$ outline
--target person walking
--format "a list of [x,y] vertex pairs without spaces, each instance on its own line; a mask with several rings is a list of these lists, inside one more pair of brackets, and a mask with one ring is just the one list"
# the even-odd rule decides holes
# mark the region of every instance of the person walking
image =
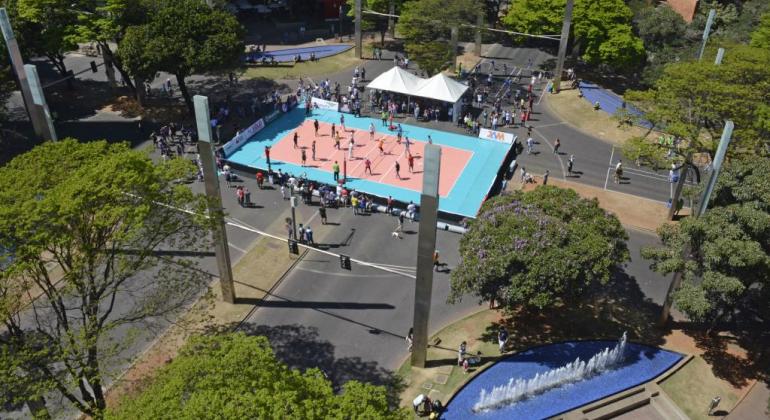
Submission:
[[395,168],[395,172],[398,179],[401,180],[400,171],[400,165],[398,161],[396,161],[394,166]]
[[408,333],[405,338],[409,352],[412,352],[414,338],[414,334],[413,333],[414,329],[412,328],[411,327]]
[[283,185],[282,184],[280,189],[283,200],[287,200],[289,199],[288,192],[285,186]]
[[293,137],[293,145],[296,150],[298,147],[298,134],[295,130]]
[[570,155],[570,157],[568,161],[568,172],[571,176],[573,172],[574,156],[574,155]]
[[301,150],[301,166],[303,166],[303,168],[306,164],[306,152],[304,148],[302,149]]
[[338,181],[339,179],[340,168],[338,163],[339,162],[335,161],[332,168],[333,170],[333,177],[334,181]]
[[439,268],[440,264],[439,259],[439,252],[438,250],[434,250],[433,257],[432,256],[433,266],[434,272],[437,272]]
[[365,165],[365,173],[367,173],[367,172],[371,175],[372,175],[371,162],[367,157],[364,163]]
[[500,326],[500,328],[498,332],[498,340],[499,350],[501,354],[505,352],[505,347],[507,343],[508,337],[508,333],[506,329],[502,326]]
[[244,201],[244,205],[247,207],[251,207],[251,194],[248,188],[246,187],[243,188]]
[[305,227],[305,242],[311,245],[315,245],[314,244],[313,232],[310,226],[309,225]]
[[318,210],[320,219],[321,219],[321,222],[324,226],[327,222],[327,215],[326,208],[327,207],[323,206],[323,200],[321,201],[322,205]]
[[522,166],[520,169],[521,182],[524,183],[524,182],[526,178],[526,172],[525,167]]
[[410,153],[408,153],[408,168],[410,173],[413,173],[414,169],[414,156]]
[[244,197],[243,188],[240,186],[238,186],[235,191],[238,203],[242,208],[244,205]]
[[384,139],[382,138],[380,138],[378,142],[378,148],[381,156],[382,155],[384,154]]
[[317,141],[313,140],[311,146],[312,160],[315,161],[316,159],[316,142]]
[[526,141],[527,143],[527,154],[531,154],[533,150],[534,142],[533,138],[532,137],[528,137]]
[[374,140],[375,132],[375,128],[374,123],[370,123],[369,130],[370,137],[370,141],[372,141]]
[[615,167],[614,174],[614,183],[619,184],[623,173],[622,162],[622,160],[619,160]]
[[271,167],[270,153],[271,149],[270,146],[265,146],[264,149],[264,153],[267,165],[268,165],[268,171],[270,171]]
[[391,214],[393,209],[393,201],[392,196],[389,195],[386,202],[386,213]]
[[314,121],[315,138],[316,137],[318,136],[319,126],[319,122],[316,118]]
[[400,240],[402,237],[402,235],[405,218],[404,213],[402,210],[398,215],[397,224],[395,231],[392,233],[396,234],[394,236],[398,237]]
[[547,185],[548,180],[549,176],[549,170],[546,170],[543,177],[543,185]]
[[259,170],[256,174],[256,178],[258,187],[260,190],[263,189],[264,177],[263,173],[260,171]]
[[561,145],[560,139],[558,138],[556,138],[553,151],[553,154],[558,154],[558,151]]

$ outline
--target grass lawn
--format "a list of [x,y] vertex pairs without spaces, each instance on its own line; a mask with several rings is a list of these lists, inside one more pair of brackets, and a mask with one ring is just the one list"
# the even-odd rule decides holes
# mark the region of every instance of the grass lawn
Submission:
[[[300,76],[305,77],[314,77],[320,75],[325,75],[334,73],[363,62],[355,57],[355,48],[330,57],[323,58],[315,62],[304,62],[298,63],[291,67],[244,67],[243,72],[240,77],[244,79],[265,78],[275,80],[285,80],[298,79]],[[365,49],[364,54],[368,54]]]
[[696,356],[684,367],[660,384],[661,387],[676,404],[693,420],[715,418],[707,415],[707,409],[710,401],[716,396],[721,396],[721,402],[717,411],[730,411],[738,401],[738,396],[733,388],[729,383],[714,376],[712,367],[707,364],[701,357]]

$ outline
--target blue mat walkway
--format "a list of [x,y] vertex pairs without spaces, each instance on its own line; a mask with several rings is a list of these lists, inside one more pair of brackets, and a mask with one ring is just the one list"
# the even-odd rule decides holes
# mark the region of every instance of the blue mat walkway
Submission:
[[[601,110],[613,116],[617,114],[618,110],[622,108],[625,101],[623,98],[610,91],[590,82],[580,81],[579,88],[584,98],[593,105],[598,102],[600,106]],[[625,104],[628,113],[636,117],[642,117],[643,113],[629,104]],[[652,123],[643,119],[638,119],[637,124],[648,129],[652,127]]]

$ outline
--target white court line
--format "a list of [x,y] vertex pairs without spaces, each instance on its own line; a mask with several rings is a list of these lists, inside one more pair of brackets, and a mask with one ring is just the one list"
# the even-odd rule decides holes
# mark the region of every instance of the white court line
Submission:
[[611,149],[611,154],[609,162],[609,166],[613,166],[613,162],[614,152],[615,146],[613,145]]
[[[376,140],[372,141],[374,144],[366,153],[356,166],[352,169],[351,173],[354,174],[359,167],[363,164],[365,163],[365,161],[373,151],[377,149],[378,145]],[[363,175],[365,175],[366,175],[365,170]],[[366,177],[362,176],[362,179]]]
[[543,89],[537,103],[537,105],[541,105],[540,104],[547,90],[547,86],[548,86],[546,83],[546,88]]
[[[383,179],[388,176],[389,173],[395,169],[395,161],[391,166],[389,170],[383,174],[383,175],[378,181],[379,183],[383,183]],[[397,161],[403,157],[405,153],[405,149],[396,159],[396,161]],[[400,178],[400,173],[399,176]]]
[[[554,154],[555,153],[550,153],[556,156],[561,168],[562,172],[562,179],[566,179],[567,175],[566,171],[565,166],[561,157],[558,153]],[[551,147],[551,152],[553,151],[553,147],[546,137],[537,131],[537,129],[533,129],[533,131]]]
[[241,253],[245,254],[246,252],[245,250],[237,246],[230,242],[228,242],[228,245],[234,249],[241,252]]
[[416,267],[412,266],[406,266],[390,264],[380,263],[374,263],[378,265],[396,269],[401,269],[405,271],[416,271]]

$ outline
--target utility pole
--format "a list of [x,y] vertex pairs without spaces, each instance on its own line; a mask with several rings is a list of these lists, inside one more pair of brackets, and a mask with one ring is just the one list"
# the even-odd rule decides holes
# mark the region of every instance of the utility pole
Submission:
[[703,41],[699,53],[698,60],[700,61],[704,54],[705,49],[710,33],[711,27],[713,24],[716,14],[716,9],[711,9],[709,13],[706,25],[704,29],[703,37]]
[[452,51],[452,64],[451,68],[456,70],[457,64],[457,49],[458,45],[459,29],[457,26],[452,26],[450,34],[450,47]]
[[46,130],[44,122],[40,113],[34,104],[29,84],[27,79],[23,61],[18,44],[11,26],[6,8],[0,8],[0,29],[3,34],[11,63],[19,82],[24,104],[35,134],[39,137],[43,137]]
[[479,57],[481,57],[482,41],[482,36],[481,29],[484,23],[484,19],[483,8],[479,8],[479,13],[478,11],[477,18],[475,36],[474,54]]
[[224,216],[212,140],[209,106],[207,97],[199,95],[193,97],[195,110],[196,124],[199,139],[198,143],[203,171],[205,188],[209,206],[209,216],[215,219],[213,235],[214,239],[215,251],[223,300],[228,303],[235,303],[235,294],[229,248],[225,226]]
[[355,54],[358,59],[363,59],[362,50],[362,34],[361,27],[362,11],[361,0],[355,0],[355,20],[354,24],[355,40]]
[[423,186],[420,204],[420,216],[418,242],[414,305],[414,319],[413,323],[414,333],[413,349],[411,357],[412,367],[424,368],[427,357],[429,314],[430,314],[433,274],[433,266],[432,261],[436,243],[436,227],[439,198],[438,192],[440,168],[441,147],[437,145],[427,144],[424,151],[424,159]]
[[52,118],[40,81],[37,71],[36,66],[31,64],[25,64],[24,68],[29,84],[33,102],[33,106],[42,114],[46,122],[42,138],[45,140],[57,141],[58,140]]
[[701,216],[706,212],[710,198],[714,188],[725,157],[727,148],[731,141],[732,133],[734,129],[734,124],[732,120],[727,120],[724,127],[716,154],[712,164],[712,170],[698,208],[697,216]]
[[394,20],[393,15],[395,15],[395,0],[389,0],[389,9],[388,14],[391,16],[388,16],[388,30],[387,28],[388,33],[391,38],[395,38],[395,24]]
[[574,0],[567,0],[566,4],[565,13],[558,52],[557,61],[553,84],[553,92],[556,93],[560,92],[561,81],[567,46],[569,37],[572,15],[574,4]]

